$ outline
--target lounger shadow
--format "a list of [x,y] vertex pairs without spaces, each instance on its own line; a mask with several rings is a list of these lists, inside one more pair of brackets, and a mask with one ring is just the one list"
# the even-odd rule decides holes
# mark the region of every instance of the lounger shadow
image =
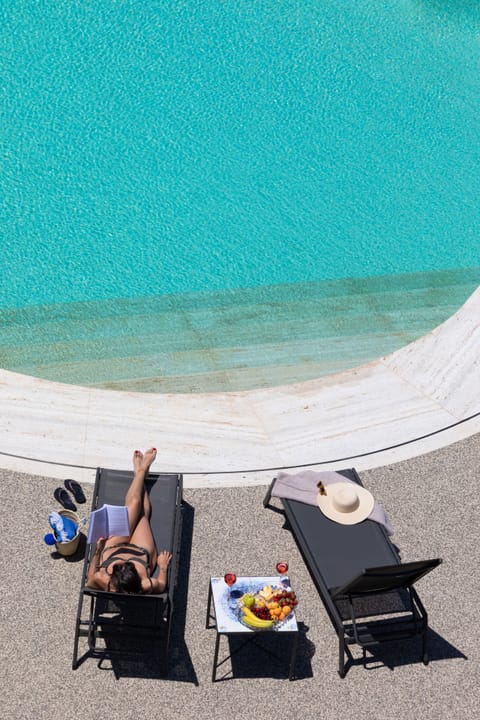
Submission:
[[[402,563],[397,549],[390,540],[383,526],[371,520],[352,525],[343,525],[328,519],[316,506],[281,498],[286,518],[339,639],[339,676],[344,678],[348,668],[354,661],[349,645],[361,646],[364,659],[366,648],[393,641],[420,636],[422,641],[421,660],[428,664],[428,615],[413,584],[440,564],[440,559]],[[340,471],[346,478],[362,484],[357,472],[353,469]],[[269,507],[274,480],[268,489],[263,506]]]
[[[89,656],[100,660],[149,655],[160,661],[163,668],[167,670],[179,560],[182,519],[183,491],[183,479],[181,475],[152,473],[145,479],[152,506],[151,525],[158,549],[172,552],[172,560],[169,568],[167,589],[165,593],[156,595],[132,595],[100,591],[86,587],[87,570],[94,547],[87,545],[83,570],[76,622],[72,668],[76,669]],[[132,472],[99,468],[97,472],[92,505],[92,511],[104,504],[123,505],[126,491],[132,481]],[[80,648],[81,643],[85,645],[82,654]]]

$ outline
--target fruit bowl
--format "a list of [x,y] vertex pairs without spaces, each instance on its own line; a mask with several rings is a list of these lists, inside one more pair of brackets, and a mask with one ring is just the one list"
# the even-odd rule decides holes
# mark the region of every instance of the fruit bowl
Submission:
[[282,587],[273,587],[268,585],[255,592],[247,592],[238,599],[238,617],[243,624],[254,631],[278,629],[284,622],[290,618],[298,603],[295,593],[290,589],[286,589]]

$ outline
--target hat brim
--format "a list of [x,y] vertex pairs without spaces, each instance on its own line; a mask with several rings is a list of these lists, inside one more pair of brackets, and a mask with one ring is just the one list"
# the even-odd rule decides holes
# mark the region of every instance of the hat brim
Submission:
[[317,498],[318,505],[322,513],[328,518],[341,524],[350,525],[359,523],[366,519],[371,513],[374,507],[374,497],[369,491],[359,485],[355,485],[355,489],[358,495],[359,501],[359,506],[354,510],[350,512],[339,512],[332,504],[332,491],[334,487],[338,490],[342,487],[346,487],[351,488],[352,483],[332,483],[325,487],[327,493],[325,496],[318,493]]

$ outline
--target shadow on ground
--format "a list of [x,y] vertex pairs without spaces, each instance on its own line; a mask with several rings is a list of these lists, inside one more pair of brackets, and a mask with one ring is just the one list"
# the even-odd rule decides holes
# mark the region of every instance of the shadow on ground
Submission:
[[[222,637],[220,641],[220,650],[216,675],[216,682],[230,680],[264,678],[283,679],[288,678],[292,650],[293,636],[270,633],[257,633],[247,636],[236,636]],[[313,677],[311,661],[315,653],[315,646],[307,637],[308,628],[304,623],[298,622],[299,631],[297,652],[293,680],[299,680]]]
[[[366,660],[362,657],[356,657],[351,665],[362,665],[369,671],[385,667],[393,671],[396,668],[409,665],[422,664],[422,653],[421,640],[417,639],[401,642],[393,642],[373,647],[366,655]],[[458,659],[468,660],[466,655],[430,628],[428,632],[429,662]]]
[[50,555],[53,560],[63,560],[69,563],[75,563],[84,561],[87,547],[86,537],[84,533],[80,532],[79,542],[76,550],[74,554],[66,556],[61,554],[57,551],[52,551]]

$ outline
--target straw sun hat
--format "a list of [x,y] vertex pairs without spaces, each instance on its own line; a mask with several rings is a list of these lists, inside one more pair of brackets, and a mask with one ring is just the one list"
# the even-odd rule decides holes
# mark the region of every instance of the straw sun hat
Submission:
[[323,487],[323,495],[321,487],[317,496],[317,501],[320,508],[324,515],[330,519],[339,523],[348,525],[359,523],[368,517],[372,511],[374,506],[374,497],[364,488],[355,484],[346,482],[337,482]]

